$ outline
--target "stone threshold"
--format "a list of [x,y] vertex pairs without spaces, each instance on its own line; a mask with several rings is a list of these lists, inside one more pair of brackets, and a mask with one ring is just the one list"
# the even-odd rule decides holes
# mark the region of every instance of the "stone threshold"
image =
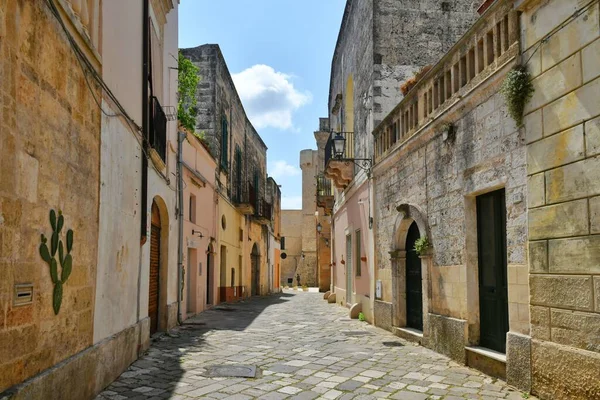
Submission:
[[483,372],[491,376],[506,380],[506,354],[490,349],[478,346],[465,346],[467,365]]
[[503,363],[506,364],[506,354],[490,349],[484,347],[476,346],[465,346],[465,350],[469,352],[473,352],[485,357],[490,358]]
[[421,344],[423,341],[423,332],[419,330],[413,328],[405,327],[393,327],[393,333],[397,336],[404,339],[409,341],[414,342]]

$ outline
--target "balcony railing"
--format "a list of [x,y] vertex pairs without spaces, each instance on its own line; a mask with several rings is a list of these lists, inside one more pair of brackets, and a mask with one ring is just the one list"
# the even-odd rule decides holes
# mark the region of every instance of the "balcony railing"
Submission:
[[157,98],[152,95],[151,100],[150,135],[149,140],[152,147],[158,154],[164,162],[166,162],[167,118]]
[[96,54],[99,50],[100,26],[100,19],[101,13],[100,4],[100,0],[58,0],[57,2],[69,18],[73,26],[87,44]]
[[317,206],[325,209],[325,215],[330,215],[333,208],[334,198],[332,181],[328,178],[321,174],[317,176]]
[[254,217],[258,219],[261,223],[269,223],[272,218],[272,205],[262,198],[257,199],[257,207],[255,208]]
[[232,201],[236,207],[242,211],[242,213],[250,215],[256,212],[254,211],[258,208],[256,191],[251,183],[245,182],[238,182],[233,185],[232,190]]
[[375,162],[380,161],[392,150],[407,140],[422,128],[440,116],[489,77],[502,68],[519,53],[519,30],[517,13],[511,9],[511,2],[501,1],[490,8],[438,63],[419,81],[373,132],[375,141]]
[[333,188],[331,182],[331,180],[327,178],[323,175],[318,175],[317,178],[317,196],[320,197],[326,197],[333,196]]

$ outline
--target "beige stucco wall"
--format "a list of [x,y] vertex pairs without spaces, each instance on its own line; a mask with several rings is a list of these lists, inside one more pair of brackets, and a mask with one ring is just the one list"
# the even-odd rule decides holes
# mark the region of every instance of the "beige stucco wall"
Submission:
[[[543,398],[564,399],[587,399],[600,397],[600,383],[596,372],[600,369],[600,229],[600,200],[600,92],[600,6],[596,3],[572,21],[573,12],[585,5],[582,1],[522,1],[522,43],[527,58],[531,58],[529,69],[533,77],[535,92],[526,109],[527,172],[529,197],[528,229],[530,262],[529,277],[531,309],[532,363],[532,389]],[[565,27],[549,37],[547,36],[562,23]]]
[[[138,284],[140,257],[140,189],[141,175],[140,170],[141,136],[133,133],[122,119],[102,115],[101,150],[101,179],[103,183],[100,190],[99,244],[94,338],[95,343],[135,323],[138,317],[137,311],[139,291]],[[115,22],[113,28],[102,30],[102,41],[106,49],[103,53],[103,78],[118,97],[126,111],[135,120],[141,122],[142,102],[141,80],[135,78],[141,75],[141,53],[133,50],[142,47],[142,5],[130,3],[123,6],[114,1],[104,1],[102,5],[103,17]],[[104,101],[103,107],[114,115],[116,106]],[[139,58],[130,56],[139,53]],[[128,68],[122,70],[124,62]]]
[[[240,268],[239,257],[243,255],[244,241],[247,236],[247,230],[245,230],[245,219],[225,197],[219,194],[219,205],[217,217],[218,231],[218,240],[215,249],[215,278],[217,283],[217,287],[231,286],[231,268],[235,269],[236,279],[235,286],[241,286],[243,281],[244,271],[244,263]],[[221,271],[222,266],[221,261],[221,249],[224,245],[226,250],[225,271],[223,275]],[[240,242],[240,229],[243,229],[242,240]],[[225,228],[223,228],[223,217],[225,217]],[[226,277],[224,283],[222,277]]]
[[[215,192],[215,171],[216,163],[207,150],[193,134],[187,134],[187,139],[183,141],[184,199],[183,203],[184,217],[183,240],[184,251],[185,281],[183,302],[184,316],[191,315],[207,309],[207,296],[212,294],[210,304],[215,304],[218,291],[214,254],[207,258],[207,252],[215,250],[215,242],[217,235],[217,213],[218,209],[217,196]],[[194,195],[194,221],[190,220],[190,195]],[[210,265],[206,262],[212,257]],[[202,179],[195,175],[200,174]]]

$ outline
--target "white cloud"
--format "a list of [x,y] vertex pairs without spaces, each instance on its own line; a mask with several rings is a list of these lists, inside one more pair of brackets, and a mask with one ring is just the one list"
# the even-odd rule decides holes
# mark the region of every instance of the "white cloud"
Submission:
[[291,81],[292,76],[275,70],[268,65],[258,64],[232,76],[235,86],[250,120],[257,129],[268,127],[283,129],[293,129],[292,115],[299,108],[311,102],[313,96],[308,92],[301,92],[296,89]]
[[281,208],[286,210],[301,209],[302,209],[302,196],[282,196],[282,203]]
[[301,171],[298,167],[292,165],[283,160],[275,161],[269,168],[268,174],[276,180],[283,178],[295,176],[300,175]]

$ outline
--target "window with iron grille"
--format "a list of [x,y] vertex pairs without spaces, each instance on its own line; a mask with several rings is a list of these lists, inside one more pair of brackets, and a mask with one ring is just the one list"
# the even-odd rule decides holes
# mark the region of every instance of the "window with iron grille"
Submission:
[[163,161],[166,162],[166,144],[167,122],[167,118],[158,100],[155,96],[150,97],[151,109],[149,138],[151,147],[155,150]]

